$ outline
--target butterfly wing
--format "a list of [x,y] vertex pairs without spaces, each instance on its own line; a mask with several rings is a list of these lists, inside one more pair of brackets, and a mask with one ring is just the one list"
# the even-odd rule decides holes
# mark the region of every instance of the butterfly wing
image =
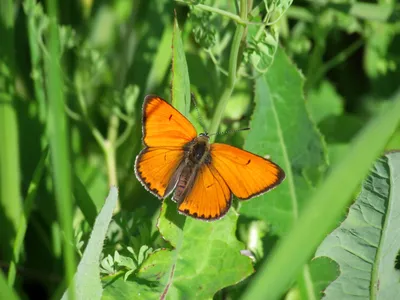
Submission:
[[178,179],[180,166],[183,159],[184,153],[181,149],[171,148],[173,149],[151,147],[143,149],[137,157],[135,165],[135,174],[145,188],[156,196],[161,199],[165,198],[174,188]]
[[143,106],[143,116],[142,120],[143,130],[143,142],[146,146],[139,154],[136,158],[135,165],[135,175],[145,188],[159,198],[165,198],[173,189],[178,179],[180,167],[184,156],[184,146],[195,138],[197,134],[195,129],[188,119],[187,119],[178,111],[160,97],[150,95],[145,98]]
[[222,177],[234,195],[243,200],[249,199],[254,196],[264,193],[278,185],[285,177],[284,171],[276,164],[262,157],[229,145],[216,143],[211,145],[211,164],[218,172]]
[[178,209],[180,213],[204,220],[213,220],[218,219],[225,215],[230,208],[232,196],[231,192],[221,176],[211,165],[203,164],[198,172],[191,188],[186,196],[178,205]]
[[187,118],[186,118],[177,110],[162,98],[152,95],[147,95],[143,105],[143,115],[142,119],[143,133],[143,142],[146,147],[175,147],[182,148],[187,143],[197,136],[197,133],[194,127]]

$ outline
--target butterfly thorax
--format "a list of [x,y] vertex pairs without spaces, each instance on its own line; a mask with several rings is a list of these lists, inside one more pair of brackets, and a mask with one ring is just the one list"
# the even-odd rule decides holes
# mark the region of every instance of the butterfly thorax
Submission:
[[187,194],[192,188],[197,174],[200,168],[204,164],[210,164],[211,162],[209,136],[205,134],[200,134],[200,135],[184,146],[185,158],[183,163],[182,168],[176,188],[174,195],[174,200],[179,203]]

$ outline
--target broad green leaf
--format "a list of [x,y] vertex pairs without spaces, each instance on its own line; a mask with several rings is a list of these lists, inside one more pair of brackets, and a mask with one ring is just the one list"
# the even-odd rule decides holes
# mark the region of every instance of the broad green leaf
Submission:
[[255,95],[256,104],[250,127],[251,128],[245,143],[245,149],[262,156],[270,156],[271,160],[279,164],[286,173],[286,178],[282,184],[272,191],[252,200],[243,202],[240,213],[252,217],[264,220],[273,225],[273,230],[282,236],[289,230],[306,202],[311,191],[326,167],[325,150],[320,135],[311,121],[306,109],[302,89],[304,80],[298,71],[285,54],[283,50],[279,48],[273,63],[268,72],[256,80]]
[[178,23],[176,17],[174,21],[172,48],[173,46],[172,65],[172,102],[173,106],[186,116],[189,116],[190,104],[191,100],[189,76],[185,54]]
[[331,171],[312,196],[306,208],[290,231],[277,245],[269,257],[268,261],[263,264],[247,289],[243,299],[278,299],[287,290],[294,279],[328,233],[336,226],[344,210],[351,200],[354,191],[367,173],[370,166],[383,149],[398,125],[400,120],[400,93],[396,94],[384,112],[380,114],[371,121],[350,145],[348,151]]
[[[319,257],[312,260],[303,270],[303,274],[299,279],[299,284],[298,286],[301,297],[301,299],[312,299],[314,298],[319,299],[323,296],[323,292],[330,283],[338,277],[339,273],[339,269],[338,264],[334,261],[326,257]],[[306,278],[308,277],[303,275],[305,271],[307,271],[310,278]],[[311,283],[311,286],[308,286],[308,283]]]
[[127,300],[136,299],[156,300],[160,299],[159,294],[154,286],[148,285],[144,282],[139,282],[128,279],[127,281],[123,281],[123,276],[121,276],[116,279],[114,278],[108,278],[104,287],[104,292],[102,298],[104,300],[111,300],[116,299],[120,300],[127,299]]
[[168,299],[210,299],[218,291],[225,287],[235,284],[250,275],[253,271],[250,259],[239,252],[244,249],[243,244],[238,241],[235,235],[237,216],[236,212],[231,209],[225,217],[219,220],[211,222],[201,221],[178,214],[175,203],[168,199],[164,202],[158,224],[159,229],[164,238],[169,241],[174,248],[173,250],[163,250],[153,253],[141,267],[137,275],[141,279],[151,282],[159,291],[158,298],[163,295]]
[[[118,197],[118,191],[116,187],[112,187],[101,211],[97,218],[96,218],[92,233],[87,246],[78,267],[77,272],[74,277],[75,290],[77,299],[100,299],[103,291],[101,286],[99,261],[109,224],[111,220],[113,211],[117,203]],[[68,299],[68,290],[63,295],[62,299]]]
[[400,292],[400,272],[394,268],[396,256],[400,247],[400,238],[399,234],[400,222],[400,152],[394,152],[386,155],[378,160],[373,166],[369,175],[363,183],[361,191],[355,202],[350,208],[346,220],[325,239],[316,252],[316,256],[327,256],[339,263],[341,273],[337,280],[331,283],[325,292],[325,299],[397,299]]

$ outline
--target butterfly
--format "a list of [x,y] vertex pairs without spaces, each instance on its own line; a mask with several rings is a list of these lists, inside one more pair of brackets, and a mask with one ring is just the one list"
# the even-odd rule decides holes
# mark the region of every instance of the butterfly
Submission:
[[155,95],[149,95],[145,97],[143,107],[142,126],[143,136],[142,140],[145,147],[138,155],[135,162],[135,173],[137,178],[147,190],[160,199],[164,199],[175,190],[172,200],[176,202],[179,213],[203,220],[215,220],[224,216],[228,211],[232,202],[232,194],[243,201],[266,192],[280,184],[285,177],[284,171],[276,164],[265,158],[226,144],[216,143],[209,143],[209,137],[207,133],[198,134],[191,122],[165,100]]

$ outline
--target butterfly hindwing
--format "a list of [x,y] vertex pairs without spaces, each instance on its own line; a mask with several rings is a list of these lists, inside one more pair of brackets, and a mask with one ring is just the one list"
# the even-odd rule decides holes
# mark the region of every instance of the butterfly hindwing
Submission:
[[178,210],[183,214],[191,216],[199,219],[208,220],[213,220],[218,219],[225,215],[229,209],[231,204],[232,195],[228,187],[221,176],[213,167],[206,164],[203,164],[198,172],[193,184],[185,198],[178,205]]
[[211,144],[211,164],[220,174],[234,195],[240,199],[245,200],[257,195],[264,193],[278,185],[285,177],[284,171],[277,165],[269,160],[241,149],[225,144],[213,143],[215,144]]
[[184,152],[180,149],[171,149],[150,147],[152,148],[144,148],[137,157],[135,165],[135,170],[137,177],[145,187],[148,190],[161,199],[166,197],[171,191],[175,185],[177,178],[173,178],[178,169],[183,159]]

